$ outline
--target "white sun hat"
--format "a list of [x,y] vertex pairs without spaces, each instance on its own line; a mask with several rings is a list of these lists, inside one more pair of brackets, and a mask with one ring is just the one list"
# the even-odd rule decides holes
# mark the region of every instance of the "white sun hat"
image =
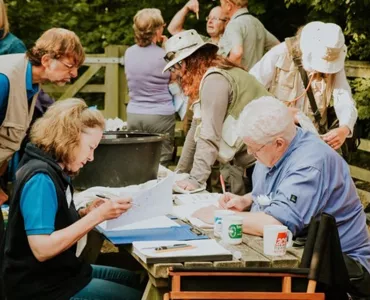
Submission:
[[164,59],[168,62],[163,71],[164,72],[168,70],[168,69],[189,56],[199,49],[203,47],[212,47],[218,49],[218,46],[212,43],[204,42],[198,33],[194,30],[186,30],[188,31],[183,31],[173,36],[166,42],[165,47],[166,55]]
[[345,39],[342,31],[340,27],[333,23],[325,23],[317,21],[306,24],[302,30],[300,38],[300,46],[305,67],[324,73],[329,74],[337,73],[344,68],[344,64],[347,52],[347,48],[345,44]]

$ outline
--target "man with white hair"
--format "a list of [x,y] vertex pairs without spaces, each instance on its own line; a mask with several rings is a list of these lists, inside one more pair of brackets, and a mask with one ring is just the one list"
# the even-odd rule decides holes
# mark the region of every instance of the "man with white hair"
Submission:
[[[215,6],[217,7],[212,8],[207,17],[206,20],[207,21],[206,30],[209,37],[201,37],[207,42],[211,42],[217,45],[221,37],[224,32],[228,20],[222,11],[220,6]],[[170,23],[168,27],[168,31],[173,35],[174,35],[184,30],[183,26],[185,22],[186,17],[190,12],[194,12],[199,19],[199,4],[198,0],[189,0],[185,5],[173,18]]]
[[[222,208],[236,210],[244,217],[243,224],[243,232],[250,234],[262,236],[264,225],[286,225],[294,236],[299,236],[308,225],[312,217],[318,217],[322,213],[328,213],[336,219],[342,249],[348,270],[356,266],[360,280],[351,281],[353,290],[347,291],[359,297],[370,297],[370,242],[366,224],[366,217],[359,199],[347,165],[340,155],[312,133],[295,126],[292,114],[282,102],[270,96],[266,96],[251,102],[245,107],[240,116],[238,126],[238,133],[246,145],[249,153],[255,156],[257,160],[253,175],[253,192],[239,197],[228,192],[220,198],[219,203]],[[213,215],[212,209],[206,208],[209,215]],[[202,215],[205,220],[208,215]]]

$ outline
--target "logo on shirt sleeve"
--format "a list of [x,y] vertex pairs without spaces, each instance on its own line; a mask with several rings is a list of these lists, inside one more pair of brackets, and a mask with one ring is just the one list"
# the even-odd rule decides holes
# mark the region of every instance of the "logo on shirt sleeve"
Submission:
[[297,196],[293,194],[292,194],[290,198],[290,201],[294,203],[298,202],[297,201]]

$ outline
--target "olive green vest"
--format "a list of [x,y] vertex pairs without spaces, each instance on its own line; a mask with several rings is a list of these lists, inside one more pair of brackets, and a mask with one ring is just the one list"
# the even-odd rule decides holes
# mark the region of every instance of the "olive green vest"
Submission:
[[204,76],[200,85],[200,90],[202,89],[203,83],[206,77],[212,74],[216,73],[220,74],[226,78],[230,84],[232,89],[232,98],[228,106],[227,113],[224,119],[222,131],[222,135],[219,150],[218,160],[223,163],[227,162],[233,159],[236,153],[242,150],[244,144],[242,139],[238,136],[236,131],[239,115],[247,104],[254,100],[264,96],[271,96],[264,86],[258,82],[255,78],[246,71],[240,68],[235,67],[228,70],[213,67],[209,69]]

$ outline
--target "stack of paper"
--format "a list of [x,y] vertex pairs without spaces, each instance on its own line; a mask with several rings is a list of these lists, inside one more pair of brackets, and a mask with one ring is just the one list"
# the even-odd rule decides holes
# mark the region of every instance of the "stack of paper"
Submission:
[[223,261],[232,260],[232,253],[224,248],[213,239],[208,239],[206,240],[193,240],[184,242],[182,241],[161,241],[139,242],[133,242],[133,251],[143,262],[148,264],[159,263],[173,263],[178,262],[201,261]]

